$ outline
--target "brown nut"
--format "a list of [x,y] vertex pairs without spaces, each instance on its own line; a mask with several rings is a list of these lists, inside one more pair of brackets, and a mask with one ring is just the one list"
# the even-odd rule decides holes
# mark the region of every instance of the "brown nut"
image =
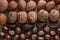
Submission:
[[25,35],[24,34],[20,34],[20,39],[23,40],[25,39]]
[[17,13],[12,11],[10,12],[9,12],[8,16],[9,20],[8,18],[9,22],[10,23],[15,23],[17,18]]
[[5,14],[1,13],[0,14],[0,23],[1,25],[5,25],[7,21],[7,16]]
[[7,10],[8,6],[8,1],[6,0],[0,0],[0,12],[2,12],[6,10]]
[[38,10],[40,10],[45,8],[47,3],[45,2],[47,1],[41,0],[38,2]]
[[32,23],[36,22],[37,18],[37,13],[33,11],[30,11],[28,14],[28,20]]
[[6,40],[11,40],[11,36],[10,35],[6,35]]
[[8,9],[11,10],[15,10],[17,7],[17,3],[15,1],[11,1],[10,3],[9,1]]
[[46,10],[51,11],[53,8],[54,10],[55,4],[55,2],[53,1],[49,1],[51,2],[48,2],[46,6]]
[[56,2],[54,3],[60,4],[60,0],[53,0]]
[[57,35],[55,35],[54,40],[59,40],[59,36]]
[[47,21],[47,20],[49,16],[48,12],[45,10],[43,9],[39,11],[38,14],[38,20],[39,20],[43,22]]
[[60,12],[60,4],[57,6],[57,10]]
[[21,10],[25,10],[26,8],[26,4],[25,0],[19,0],[18,3],[18,8]]
[[27,13],[24,11],[22,11],[18,13],[18,22],[23,24],[24,23],[27,21]]
[[53,22],[56,22],[59,18],[59,11],[58,11],[54,9],[50,12],[49,16],[49,20]]
[[34,1],[30,1],[27,3],[27,7],[26,10],[29,11],[30,11],[36,8],[36,3]]

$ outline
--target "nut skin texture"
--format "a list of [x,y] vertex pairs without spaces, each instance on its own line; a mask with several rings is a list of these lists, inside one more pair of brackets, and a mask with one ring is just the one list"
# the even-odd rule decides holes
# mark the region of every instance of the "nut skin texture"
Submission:
[[43,0],[41,0],[39,1],[37,7],[38,5],[38,10],[40,10],[46,7],[47,2]]
[[49,16],[49,20],[53,22],[56,22],[59,18],[59,11],[58,11],[54,9],[50,12]]
[[37,13],[33,11],[30,11],[28,14],[28,20],[32,23],[36,22],[37,18]]
[[26,1],[24,0],[19,0],[18,3],[18,8],[21,10],[25,10],[26,8]]
[[5,25],[7,20],[7,16],[3,13],[1,13],[0,16],[0,23],[1,25]]
[[23,24],[24,23],[27,21],[27,13],[24,11],[22,11],[18,13],[18,22]]
[[60,4],[57,6],[57,10],[60,12]]
[[49,16],[48,12],[45,10],[43,9],[39,11],[38,14],[38,20],[39,20],[43,22],[47,21],[47,20]]
[[10,35],[6,35],[6,40],[11,40],[11,36]]
[[9,1],[8,9],[11,10],[15,10],[17,7],[17,3],[15,1],[11,1],[10,3]]
[[6,0],[0,0],[0,12],[6,11],[8,7],[8,1]]
[[51,1],[47,3],[46,8],[47,11],[52,11],[50,10],[54,9],[55,5],[55,2],[53,1]]
[[10,23],[15,23],[17,18],[17,13],[13,11],[12,11],[10,12],[9,12],[8,16],[9,20],[8,18],[9,22]]
[[25,35],[24,34],[20,34],[20,39],[23,40],[25,39]]
[[29,1],[27,4],[26,10],[29,11],[34,10],[36,7],[36,3],[33,1]]

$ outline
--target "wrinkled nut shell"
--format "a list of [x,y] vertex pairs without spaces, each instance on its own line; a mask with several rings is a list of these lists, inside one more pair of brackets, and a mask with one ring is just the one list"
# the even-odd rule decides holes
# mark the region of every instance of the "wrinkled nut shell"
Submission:
[[38,13],[38,19],[43,22],[46,21],[47,21],[47,20],[49,16],[48,12],[47,11],[42,9],[42,11],[41,9]]
[[53,1],[49,1],[51,2],[48,2],[46,6],[46,10],[51,11],[53,8],[54,10],[55,4],[55,2]]
[[30,1],[27,3],[27,7],[26,10],[29,11],[30,11],[36,8],[36,3],[34,1]]
[[18,13],[18,22],[23,24],[24,23],[27,21],[27,13],[24,11],[22,11]]
[[18,3],[18,8],[22,10],[25,10],[26,6],[26,2],[23,0],[19,0]]
[[6,10],[7,10],[8,6],[8,1],[6,0],[0,0],[0,12],[2,12]]
[[9,11],[8,18],[10,19],[8,19],[10,23],[15,23],[17,18],[17,13],[12,11],[10,13]]
[[10,1],[8,6],[9,10],[15,10],[17,7],[17,3],[15,1],[11,1],[11,3]]
[[28,13],[28,17],[29,21],[33,23],[36,22],[37,18],[37,13],[33,11],[32,11]]
[[7,20],[7,16],[5,14],[1,13],[0,16],[0,23],[1,25],[5,25]]
[[42,9],[46,7],[46,1],[40,0],[38,3],[38,10]]
[[50,12],[49,17],[50,21],[55,22],[59,19],[59,11],[58,11],[54,9]]

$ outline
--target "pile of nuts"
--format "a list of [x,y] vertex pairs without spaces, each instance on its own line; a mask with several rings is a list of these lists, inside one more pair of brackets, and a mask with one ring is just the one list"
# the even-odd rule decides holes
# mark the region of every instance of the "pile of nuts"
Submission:
[[60,39],[60,0],[0,0],[0,40],[60,40],[59,37]]

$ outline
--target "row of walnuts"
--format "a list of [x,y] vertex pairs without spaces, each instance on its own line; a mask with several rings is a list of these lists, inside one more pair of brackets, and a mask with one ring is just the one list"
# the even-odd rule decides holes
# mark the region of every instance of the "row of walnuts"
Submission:
[[[44,22],[48,20],[48,19],[53,22],[56,22],[59,18],[60,13],[59,15],[60,9],[60,3],[59,5],[60,1],[52,0],[49,1],[45,0],[39,0],[37,3],[36,0],[29,0],[27,3],[27,0],[17,0],[19,1],[11,0],[13,1],[5,0],[0,0],[0,13],[1,11],[0,16],[0,25],[5,25],[7,22],[8,20],[8,22],[13,24],[14,23],[17,21],[19,22],[17,23],[22,23],[22,24],[27,22],[27,20],[32,23],[34,23],[38,20],[42,22]],[[9,10],[9,12],[8,12],[6,16],[4,12],[5,11],[6,11]],[[20,12],[17,12],[15,11],[18,7],[19,11]],[[58,5],[56,9],[56,3]],[[37,12],[33,10],[35,10],[36,8]],[[14,11],[13,11],[13,10],[14,10]]]
[[18,12],[18,13],[14,11],[10,11],[8,14],[8,15],[3,14],[5,13],[0,13],[0,23],[1,25],[5,25],[8,19],[9,24],[10,23],[15,23],[17,20],[18,18],[18,23],[21,23],[22,24],[27,22],[28,21],[32,23],[34,23],[38,20],[42,22],[44,22],[48,20],[48,19],[53,22],[56,22],[59,18],[59,11],[58,11],[55,9],[54,9],[50,11],[52,12],[48,13],[49,12],[43,9],[41,9],[37,14],[35,11],[31,11],[27,13],[28,12],[22,11]]
[[[35,9],[36,7],[38,10],[45,9],[48,11],[51,11],[54,7],[55,9],[55,3],[56,5],[58,1],[59,4],[60,2],[59,0],[49,0],[51,1],[48,0],[50,2],[47,2],[47,0],[43,0],[38,0],[38,2],[36,3],[37,0],[17,0],[18,1],[12,0],[13,1],[5,0],[0,0],[0,12],[6,11],[7,9],[10,10],[15,10],[18,6],[18,9],[24,11],[24,10],[27,11],[31,11]],[[28,1],[28,2],[27,3],[27,1]],[[60,5],[59,6],[60,8]]]

